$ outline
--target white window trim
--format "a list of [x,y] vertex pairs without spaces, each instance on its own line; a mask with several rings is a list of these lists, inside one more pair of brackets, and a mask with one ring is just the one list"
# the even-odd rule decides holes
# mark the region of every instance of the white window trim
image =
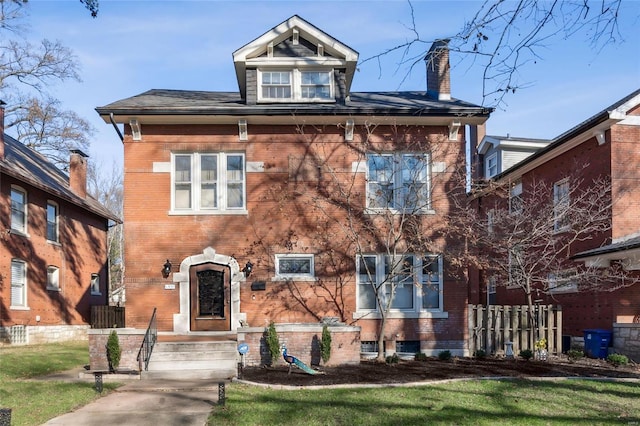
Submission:
[[[50,291],[61,291],[60,280],[60,272],[59,268],[53,265],[51,265],[47,267],[47,285],[46,289]],[[52,280],[50,279],[52,272],[53,274],[57,285],[52,285]]]
[[[413,284],[413,308],[409,309],[398,309],[391,308],[388,314],[388,318],[448,318],[448,312],[444,311],[443,260],[442,255],[431,253],[423,254],[405,253],[404,256],[412,255],[416,258],[420,259],[420,263],[413,266],[417,272],[417,279],[420,283],[424,283],[423,268],[421,259],[425,257],[438,257],[438,262],[439,274],[437,283],[439,288],[439,308],[423,308],[423,300],[422,285],[417,285]],[[379,253],[377,254],[372,253],[357,256],[356,263],[356,310],[353,314],[353,319],[377,319],[381,318],[378,305],[373,309],[363,309],[358,306],[360,287],[360,273],[359,269],[360,261],[360,256],[371,257],[376,257],[376,276],[372,278],[378,283],[385,279],[385,260],[386,254]]]
[[10,196],[14,191],[19,192],[23,195],[24,199],[23,209],[24,217],[24,229],[19,229],[14,227],[13,216],[13,203],[10,198],[11,222],[11,231],[23,235],[28,236],[28,195],[27,191],[23,188],[16,185],[12,185],[11,188]]
[[[60,243],[59,224],[59,218],[60,216],[58,203],[54,202],[55,201],[47,200],[46,219],[47,227],[46,234],[46,238],[48,242],[56,243]],[[53,206],[55,209],[55,232],[56,240],[50,240],[49,237],[48,227],[49,225],[48,214],[49,206]]]
[[[497,175],[498,169],[498,158],[497,153],[492,153],[494,154],[489,155],[485,161],[485,178],[490,178]],[[492,167],[491,162],[494,161],[496,162],[492,165],[495,169],[495,173],[491,173],[491,169]]]
[[[245,152],[176,152],[171,154],[171,163],[170,167],[171,179],[171,204],[169,215],[244,215],[248,214],[247,205],[247,192],[246,188],[247,180],[247,164]],[[217,208],[200,208],[200,194],[199,187],[201,183],[200,172],[200,158],[205,155],[215,155],[217,159],[218,180],[217,181]],[[191,156],[191,208],[187,209],[176,209],[175,204],[175,158],[178,156]],[[243,207],[226,207],[227,195],[227,186],[226,163],[227,156],[241,156],[243,160],[243,180],[242,184],[243,202]]]
[[[103,294],[100,290],[101,284],[100,275],[96,273],[92,273],[91,275],[90,286],[90,292],[92,296],[100,296]],[[97,278],[98,287],[98,291],[95,291],[94,285],[94,280],[96,280]]]
[[10,305],[9,309],[14,310],[30,310],[28,303],[28,274],[27,263],[20,259],[12,259],[11,264],[11,270],[10,285],[11,291],[13,288],[13,283],[14,279],[13,274],[13,263],[21,263],[23,270],[24,279],[22,283],[22,294],[23,304],[19,305],[13,305],[13,298],[10,294]]
[[[577,282],[573,278],[573,271],[566,271],[565,273],[561,273],[559,280],[554,273],[548,273],[548,288],[550,293],[555,294],[573,293],[578,292],[578,286]],[[558,281],[560,281],[561,285],[558,285]]]
[[[418,152],[396,152],[394,153],[369,153],[365,161],[366,177],[366,204],[365,213],[370,214],[379,214],[380,212],[387,211],[397,214],[401,214],[406,213],[418,215],[423,215],[436,214],[432,206],[432,165],[430,153]],[[402,169],[394,166],[398,164],[402,164],[402,156],[421,156],[425,157],[426,169],[426,174],[425,183],[427,187],[427,199],[424,206],[417,208],[409,208],[401,209],[393,207],[370,207],[371,196],[370,192],[369,159],[369,155],[382,156],[389,156],[393,158],[394,169],[392,172],[393,185],[394,189],[402,187]],[[394,198],[394,204],[398,203]]]
[[[275,276],[272,281],[282,281],[286,280],[305,281],[316,281],[315,272],[314,254],[275,254]],[[279,265],[281,259],[290,259],[292,258],[308,259],[310,263],[310,273],[301,273],[283,274],[279,273]]]
[[[300,103],[335,103],[336,92],[334,78],[334,69],[319,68],[315,67],[309,68],[299,68],[295,67],[291,68],[280,67],[276,68],[262,68],[258,69],[258,83],[257,98],[258,102],[281,103],[289,103],[293,102]],[[289,72],[291,76],[291,97],[287,98],[267,98],[263,97],[262,92],[263,83],[262,82],[262,76],[264,72]],[[321,72],[329,74],[329,86],[330,94],[328,98],[302,98],[302,72]]]
[[490,236],[494,233],[495,219],[495,211],[496,210],[492,209],[488,211],[487,212],[487,231]]

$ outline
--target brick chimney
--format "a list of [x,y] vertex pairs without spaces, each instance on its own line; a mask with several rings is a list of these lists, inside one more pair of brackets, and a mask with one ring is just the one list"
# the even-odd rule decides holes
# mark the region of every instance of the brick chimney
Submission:
[[0,101],[0,161],[5,159],[4,158],[5,147],[4,144],[4,116],[5,112],[4,107],[5,103],[1,99]]
[[426,63],[427,73],[427,94],[439,100],[451,100],[450,73],[450,65],[449,58],[448,39],[441,39],[434,42],[424,59]]
[[69,170],[69,184],[71,189],[75,194],[84,199],[87,195],[87,160],[88,156],[80,150],[71,150]]

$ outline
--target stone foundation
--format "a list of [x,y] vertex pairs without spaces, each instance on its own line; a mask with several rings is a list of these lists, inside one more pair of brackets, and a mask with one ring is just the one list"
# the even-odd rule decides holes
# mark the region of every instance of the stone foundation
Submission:
[[[613,352],[625,355],[631,360],[635,362],[640,362],[640,323],[614,323],[613,328]],[[611,348],[608,352],[611,353]]]
[[87,332],[89,329],[89,325],[57,325],[37,326],[17,325],[19,326],[0,327],[0,342],[13,345],[24,345],[54,343],[68,341],[87,340]]

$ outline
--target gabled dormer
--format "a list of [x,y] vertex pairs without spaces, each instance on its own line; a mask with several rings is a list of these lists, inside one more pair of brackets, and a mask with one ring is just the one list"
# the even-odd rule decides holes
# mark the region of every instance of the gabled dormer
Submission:
[[241,97],[248,104],[287,103],[344,103],[349,93],[358,58],[357,52],[319,29],[298,16],[295,15],[243,47],[234,52],[233,56]]

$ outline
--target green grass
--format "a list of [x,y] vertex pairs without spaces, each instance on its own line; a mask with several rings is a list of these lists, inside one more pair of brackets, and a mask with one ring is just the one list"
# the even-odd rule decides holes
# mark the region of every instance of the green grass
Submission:
[[[72,342],[67,343],[13,347],[9,346],[0,347],[0,408],[12,408],[12,426],[39,425],[54,417],[67,413],[94,400],[99,396],[95,391],[93,382],[71,383],[56,381],[35,381],[30,379],[36,377],[83,366],[88,364],[88,342]],[[103,395],[119,385],[110,383],[105,383]]]
[[391,425],[545,425],[549,424],[560,425],[589,424],[594,425],[617,425],[640,424],[640,386],[636,383],[575,380],[549,381],[507,380],[478,380],[405,388],[367,388],[304,390],[278,390],[231,383],[227,388],[225,406],[215,406],[207,424],[213,425]]

